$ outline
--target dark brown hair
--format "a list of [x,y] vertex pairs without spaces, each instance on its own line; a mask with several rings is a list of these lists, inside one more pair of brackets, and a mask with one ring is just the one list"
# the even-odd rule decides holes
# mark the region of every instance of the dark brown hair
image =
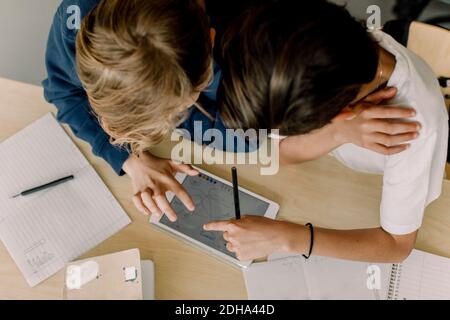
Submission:
[[233,23],[224,36],[222,44],[223,74],[218,95],[221,115],[227,126],[234,128],[272,129],[279,128],[282,135],[304,134],[325,125],[355,98],[362,84],[371,82],[375,77],[378,64],[378,53],[377,46],[363,26],[358,22],[342,7],[320,0],[285,1],[279,0],[249,10]]

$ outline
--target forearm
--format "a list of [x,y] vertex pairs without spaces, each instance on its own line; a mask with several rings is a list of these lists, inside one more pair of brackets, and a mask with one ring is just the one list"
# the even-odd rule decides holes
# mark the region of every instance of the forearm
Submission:
[[336,148],[343,144],[337,133],[337,129],[334,124],[330,124],[311,133],[303,135],[293,136],[283,139],[280,143],[280,163],[286,165],[309,161],[319,158],[322,156],[327,154]]
[[[325,256],[348,260],[385,263],[394,263],[402,261],[409,255],[415,241],[416,233],[404,236],[405,239],[400,240],[380,228],[348,230],[337,230],[318,228],[314,228],[314,238],[313,255]],[[301,225],[292,226],[288,234],[295,234],[290,239],[287,246],[286,251],[293,253],[307,254],[309,249],[310,241],[310,235],[309,228]]]
[[[84,100],[82,97],[75,96],[64,99],[59,99],[52,101],[58,109],[57,118],[59,122],[68,124],[75,135],[76,136],[90,144],[92,149],[93,154],[102,158],[109,164],[118,175],[122,175],[125,173],[122,169],[123,164],[129,156],[129,152],[125,148],[121,148],[114,146],[110,143],[110,138],[100,125],[96,119],[90,115],[88,109],[91,107],[83,105]],[[80,101],[82,103],[73,105],[74,101]]]

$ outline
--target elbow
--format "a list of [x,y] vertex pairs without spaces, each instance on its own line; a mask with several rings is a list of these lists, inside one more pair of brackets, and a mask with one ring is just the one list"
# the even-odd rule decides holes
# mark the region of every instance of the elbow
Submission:
[[290,165],[293,163],[287,159],[288,158],[284,156],[280,156],[279,161],[280,165],[283,166]]
[[[303,152],[299,152],[296,148],[292,147],[292,142],[293,140],[289,138],[283,139],[279,141],[279,164],[282,166],[292,165],[307,162],[315,159],[320,157],[313,157]],[[298,143],[299,147],[302,143]]]
[[316,159],[311,158],[307,158],[297,155],[293,156],[291,152],[291,154],[284,151],[285,152],[280,152],[279,163],[281,166],[285,166],[298,164],[303,163],[314,160]]
[[401,263],[408,258],[411,253],[413,249],[413,245],[412,247],[401,247],[396,249],[394,255],[393,255],[391,263]]
[[315,159],[306,159],[302,158],[290,159],[287,157],[280,156],[279,163],[282,166],[286,166],[299,164],[314,160]]
[[392,259],[391,263],[399,263],[403,262],[407,258],[408,258],[414,248],[417,235],[417,231],[409,234],[403,235],[391,235],[393,242],[393,247],[391,259]]

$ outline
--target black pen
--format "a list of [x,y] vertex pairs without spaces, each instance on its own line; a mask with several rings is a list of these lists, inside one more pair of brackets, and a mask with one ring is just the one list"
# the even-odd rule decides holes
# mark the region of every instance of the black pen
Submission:
[[12,197],[15,198],[16,198],[20,196],[25,196],[44,190],[61,184],[74,179],[74,177],[73,175],[69,175],[71,176],[64,177],[40,186],[35,187],[24,191]]
[[233,191],[234,199],[235,212],[235,216],[236,220],[240,219],[241,215],[240,214],[239,192],[238,185],[237,171],[236,167],[232,167],[231,169],[232,175]]

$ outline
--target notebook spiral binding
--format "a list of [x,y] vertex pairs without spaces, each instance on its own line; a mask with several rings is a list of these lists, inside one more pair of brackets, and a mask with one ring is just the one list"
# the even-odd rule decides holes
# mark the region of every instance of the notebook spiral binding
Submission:
[[398,296],[398,290],[400,279],[402,265],[400,264],[393,264],[391,270],[389,281],[388,295],[387,298],[389,300],[397,300]]

